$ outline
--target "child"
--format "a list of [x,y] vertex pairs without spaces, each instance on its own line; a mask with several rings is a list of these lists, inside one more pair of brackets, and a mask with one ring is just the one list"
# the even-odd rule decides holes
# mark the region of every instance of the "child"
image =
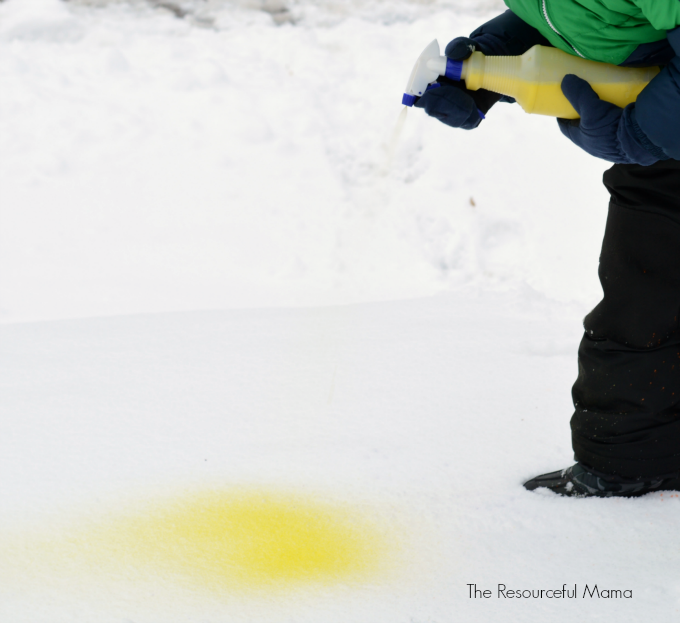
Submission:
[[[571,418],[572,442],[577,463],[565,469],[535,477],[523,485],[531,491],[542,486],[564,496],[636,496],[658,490],[680,490],[680,0],[504,0],[510,10],[478,28],[469,38],[456,38],[447,45],[445,56],[462,61],[476,49],[487,55],[520,55],[536,44],[555,46],[569,53],[593,60],[628,66],[663,66],[661,73],[643,90],[636,102],[623,109],[599,99],[588,83],[572,74],[563,78],[562,91],[580,115],[578,120],[557,119],[562,133],[591,155],[616,163],[603,177],[611,197],[599,269],[604,298],[584,320],[585,333],[578,351],[579,374],[572,391],[575,412]],[[497,100],[513,101],[488,91],[468,91],[463,84],[441,79],[442,87],[428,91],[414,104],[449,126],[474,130]]]

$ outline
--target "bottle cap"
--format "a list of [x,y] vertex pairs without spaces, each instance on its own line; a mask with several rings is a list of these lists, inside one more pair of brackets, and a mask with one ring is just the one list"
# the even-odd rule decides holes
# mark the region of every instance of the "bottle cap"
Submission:
[[445,76],[453,80],[460,81],[462,72],[463,65],[463,61],[447,58],[446,63],[446,67]]

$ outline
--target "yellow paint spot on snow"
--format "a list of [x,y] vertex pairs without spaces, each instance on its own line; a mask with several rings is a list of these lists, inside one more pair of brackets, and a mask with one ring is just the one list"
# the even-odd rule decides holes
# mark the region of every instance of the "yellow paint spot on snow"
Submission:
[[230,585],[269,586],[308,583],[332,583],[366,579],[384,567],[388,547],[385,535],[366,515],[337,505],[319,502],[307,497],[262,491],[203,492],[154,506],[124,517],[110,518],[105,527],[93,528],[71,541],[72,545],[103,561],[123,563],[124,568],[168,573],[179,579],[214,588],[226,588]]

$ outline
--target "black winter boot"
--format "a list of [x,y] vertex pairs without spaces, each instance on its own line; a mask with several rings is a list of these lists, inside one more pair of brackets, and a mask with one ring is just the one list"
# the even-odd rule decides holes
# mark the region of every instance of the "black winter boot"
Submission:
[[677,475],[673,476],[654,478],[648,478],[644,480],[633,480],[593,473],[577,462],[572,466],[562,470],[538,476],[524,483],[524,487],[531,491],[544,487],[559,495],[571,497],[637,497],[653,492],[671,490],[676,491],[680,490],[680,479]]

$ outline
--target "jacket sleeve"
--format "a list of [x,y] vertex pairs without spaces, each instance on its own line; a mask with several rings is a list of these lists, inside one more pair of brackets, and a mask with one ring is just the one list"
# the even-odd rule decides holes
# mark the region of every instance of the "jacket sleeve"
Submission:
[[677,0],[633,0],[634,4],[640,9],[643,14],[656,30],[662,31],[667,30],[671,30],[680,25],[680,2]]
[[[677,54],[670,62],[650,83],[640,94],[636,103],[634,113],[629,117],[630,131],[647,150],[661,159],[665,157],[680,160],[680,27],[668,32],[668,40]],[[675,0],[676,4],[680,5],[680,1]]]

